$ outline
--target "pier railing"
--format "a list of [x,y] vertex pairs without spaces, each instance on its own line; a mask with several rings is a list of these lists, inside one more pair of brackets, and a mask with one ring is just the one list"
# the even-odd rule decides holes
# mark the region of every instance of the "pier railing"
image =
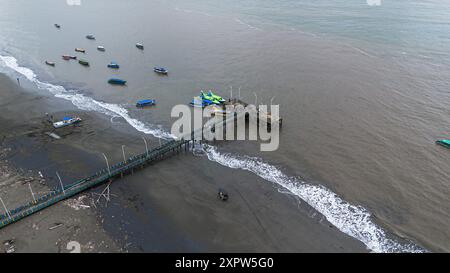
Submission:
[[54,204],[78,194],[86,190],[113,180],[114,178],[128,173],[139,167],[144,166],[160,159],[169,154],[173,154],[180,151],[184,147],[186,150],[190,144],[191,140],[172,140],[152,150],[147,151],[143,153],[129,158],[125,161],[120,162],[108,168],[103,169],[90,176],[77,181],[60,189],[57,189],[51,192],[12,210],[7,210],[4,214],[0,215],[0,229],[10,224],[18,221],[26,217],[44,209]]

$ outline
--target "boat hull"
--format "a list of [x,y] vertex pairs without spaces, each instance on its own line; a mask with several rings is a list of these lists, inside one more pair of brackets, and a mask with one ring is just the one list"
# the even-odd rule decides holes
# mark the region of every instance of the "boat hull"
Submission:
[[126,81],[125,80],[117,79],[112,79],[108,80],[109,85],[110,84],[117,85],[125,85],[126,83]]
[[450,149],[450,141],[440,140],[436,141],[436,144]]

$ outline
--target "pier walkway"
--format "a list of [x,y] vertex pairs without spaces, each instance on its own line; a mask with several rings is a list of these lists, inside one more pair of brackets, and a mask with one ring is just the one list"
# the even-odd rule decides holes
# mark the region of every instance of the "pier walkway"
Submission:
[[[189,150],[191,143],[193,147],[197,134],[203,134],[205,129],[209,130],[213,127],[221,123],[225,124],[231,121],[239,118],[246,113],[236,114],[225,117],[220,121],[214,124],[210,124],[197,131],[194,131],[186,135],[181,137],[177,140],[171,140],[157,148],[153,149],[132,157],[107,168],[101,170],[91,176],[77,181],[69,185],[65,186],[61,185],[61,189],[54,190],[48,194],[42,196],[12,210],[8,210],[2,202],[5,213],[0,216],[0,229],[10,224],[20,220],[59,202],[69,198],[94,187],[110,182],[117,177],[121,177],[126,174],[132,173],[136,169],[144,167],[152,163],[178,153],[183,150]],[[263,113],[257,110],[257,121],[266,123],[268,127],[275,123],[281,124],[282,120],[280,118],[272,120],[270,113]],[[225,104],[240,105],[247,106],[248,104],[236,99],[231,99]]]

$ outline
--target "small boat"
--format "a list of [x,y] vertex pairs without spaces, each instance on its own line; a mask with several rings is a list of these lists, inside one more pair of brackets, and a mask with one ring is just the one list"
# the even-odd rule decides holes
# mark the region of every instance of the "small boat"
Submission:
[[96,48],[100,51],[105,51],[105,50],[104,46],[99,46]]
[[85,60],[80,59],[79,62],[79,64],[86,66],[89,66],[89,62]]
[[138,101],[137,100],[136,107],[139,107],[152,106],[156,104],[156,100],[152,99],[147,99]]
[[109,68],[115,69],[119,69],[120,66],[118,66],[120,65],[114,62],[112,62],[106,66]]
[[436,144],[443,146],[447,148],[450,148],[450,140],[444,139],[442,140],[438,140],[437,139]]
[[82,121],[82,119],[78,117],[64,117],[62,121],[60,121],[53,123],[53,127],[57,129],[60,128],[71,125],[78,123]]
[[205,100],[199,97],[194,97],[190,103],[190,104],[192,107],[203,108],[211,104],[212,104],[212,102]]
[[114,78],[112,78],[108,80],[108,83],[116,85],[125,85],[127,81],[120,79]]
[[159,74],[167,75],[168,74],[168,70],[162,67],[154,67],[154,72],[158,73]]
[[46,64],[50,66],[55,66],[55,63],[50,61],[45,61]]
[[61,26],[58,24],[54,24],[55,27],[59,29]]
[[64,55],[61,57],[65,60],[69,60],[72,59],[76,60],[78,58],[75,56],[68,55]]
[[205,94],[203,91],[201,91],[200,98],[208,103],[208,105],[213,104],[220,105],[222,102],[218,99],[214,97],[212,93]]
[[76,53],[77,52],[80,52],[85,53],[85,49],[79,48],[75,48]]
[[144,45],[140,43],[137,43],[136,46],[137,48],[143,50],[144,49]]
[[95,36],[91,34],[89,35],[87,35],[86,38],[91,40],[95,40]]

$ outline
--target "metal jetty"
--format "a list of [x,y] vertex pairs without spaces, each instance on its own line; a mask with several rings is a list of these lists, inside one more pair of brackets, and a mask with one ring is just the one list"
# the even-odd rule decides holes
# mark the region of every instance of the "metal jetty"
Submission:
[[[101,170],[92,175],[65,186],[61,184],[61,189],[57,189],[47,194],[33,200],[12,210],[8,210],[1,199],[5,213],[0,216],[0,229],[66,199],[67,199],[87,190],[105,183],[109,182],[118,177],[122,177],[126,174],[133,173],[135,169],[144,167],[152,163],[178,153],[184,149],[187,151],[192,143],[193,147],[197,136],[203,134],[205,129],[211,129],[210,126],[218,126],[221,122],[225,124],[240,117],[245,114],[240,114],[234,113],[234,115],[224,117],[220,122],[204,127],[198,131],[194,131],[176,140],[172,140],[152,150],[147,150],[143,154],[136,155],[114,165]],[[264,113],[257,108],[257,121],[266,123],[269,128],[275,123],[282,124],[282,118],[272,120],[270,113]],[[246,106],[249,104],[237,99],[229,99],[224,105],[241,105]]]
[[61,188],[16,208],[12,210],[8,210],[4,207],[6,213],[0,216],[0,229],[10,224],[18,221],[26,217],[44,209],[54,204],[71,197],[86,190],[113,180],[115,178],[131,172],[135,169],[162,159],[170,155],[177,153],[183,149],[187,150],[192,140],[172,140],[159,147],[141,154],[132,157],[125,161],[120,162],[108,168],[99,171],[93,175]]

